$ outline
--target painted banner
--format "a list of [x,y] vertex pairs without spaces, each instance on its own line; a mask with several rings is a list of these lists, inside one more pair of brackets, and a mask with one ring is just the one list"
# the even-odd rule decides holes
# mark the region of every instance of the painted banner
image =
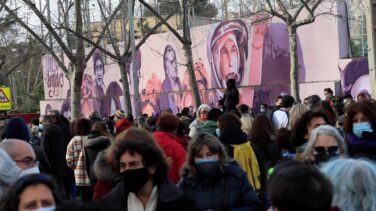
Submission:
[[[223,95],[226,82],[229,78],[235,79],[241,95],[240,102],[248,105],[257,111],[262,103],[272,104],[277,96],[290,93],[290,60],[288,31],[286,25],[277,18],[269,18],[263,15],[259,15],[248,19],[236,19],[209,25],[191,28],[195,76],[199,87],[201,100],[212,107],[217,107],[217,102]],[[163,109],[171,108],[174,113],[178,113],[185,107],[194,107],[194,99],[192,93],[182,44],[171,32],[152,35],[136,53],[136,71],[141,97],[141,104],[142,112],[150,115],[158,113]],[[322,94],[325,87],[317,86],[321,82],[332,88],[337,81],[341,81],[342,72],[339,68],[341,59],[349,56],[349,38],[346,18],[341,18],[323,15],[316,18],[315,22],[298,29],[297,47],[298,51],[299,81],[301,88],[301,99],[311,93]],[[97,49],[88,63],[83,77],[81,109],[82,116],[87,116],[91,110],[98,110],[103,117],[112,115],[116,109],[125,109],[123,94],[120,78],[120,67]],[[41,114],[45,113],[50,107],[59,110],[68,116],[70,109],[70,91],[69,82],[50,55],[43,56],[45,101],[41,101]],[[131,96],[134,94],[133,85],[134,83],[131,62],[126,61],[126,70],[129,80]],[[346,17],[346,8],[344,3],[333,7],[331,12],[340,14],[340,17]],[[317,11],[324,11],[328,6],[322,5]],[[345,84],[344,91],[350,88]]]

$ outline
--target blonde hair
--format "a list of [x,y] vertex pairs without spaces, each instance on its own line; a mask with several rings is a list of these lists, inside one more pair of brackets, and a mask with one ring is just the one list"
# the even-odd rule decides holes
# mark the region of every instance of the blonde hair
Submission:
[[294,127],[295,125],[298,120],[303,114],[309,110],[308,106],[305,105],[301,103],[299,103],[294,105],[293,105],[289,112],[289,129],[295,128]]
[[240,120],[241,122],[241,128],[244,133],[246,133],[248,138],[250,138],[251,131],[252,127],[253,120],[254,120],[251,115],[244,113],[242,113],[241,116]]

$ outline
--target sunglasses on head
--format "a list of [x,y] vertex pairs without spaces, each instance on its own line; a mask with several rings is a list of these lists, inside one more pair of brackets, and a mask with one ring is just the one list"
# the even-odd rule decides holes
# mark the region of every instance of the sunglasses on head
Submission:
[[317,154],[324,154],[335,155],[339,154],[339,147],[337,146],[324,147],[318,146],[319,147],[314,147],[314,153]]

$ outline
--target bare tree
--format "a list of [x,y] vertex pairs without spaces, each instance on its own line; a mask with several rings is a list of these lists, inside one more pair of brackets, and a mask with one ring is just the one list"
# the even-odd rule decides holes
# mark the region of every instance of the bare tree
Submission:
[[[67,68],[64,63],[63,58],[59,57],[52,47],[46,44],[44,39],[35,31],[31,28],[7,5],[6,0],[1,0],[0,5],[24,28],[40,43],[55,60],[67,77],[71,85],[71,98],[72,118],[80,118],[80,108],[81,92],[82,78],[86,65],[86,63],[93,53],[96,48],[92,48],[88,55],[85,56],[84,40],[80,39],[76,39],[75,51],[72,50],[60,35],[58,29],[53,27],[53,23],[49,22],[40,10],[36,6],[32,0],[21,0],[36,15],[46,28],[53,38],[56,43],[69,60],[70,64]],[[82,34],[83,30],[81,7],[81,0],[74,0],[75,18],[75,33]],[[71,6],[70,4],[66,11],[65,18],[69,17],[68,13]],[[104,33],[103,31],[97,42],[99,43]]]
[[143,0],[138,1],[145,6],[151,12],[166,26],[183,45],[186,57],[186,65],[188,69],[190,79],[190,83],[195,101],[195,104],[197,108],[201,105],[201,101],[198,88],[197,81],[195,76],[193,64],[192,49],[192,43],[190,33],[189,17],[191,8],[195,5],[194,4],[190,4],[189,0],[183,0],[183,37],[165,20],[163,18],[155,9]]
[[[111,32],[108,22],[104,26],[103,31],[105,31],[108,39],[112,48],[115,52],[112,52],[103,47],[97,42],[92,41],[87,37],[68,28],[68,30],[80,39],[82,39],[96,48],[100,49],[105,55],[109,57],[113,60],[118,63],[120,70],[121,79],[123,91],[123,95],[127,109],[127,114],[132,114],[132,108],[130,92],[128,75],[126,73],[126,63],[130,58],[131,56],[130,39],[124,40],[123,45],[124,52],[121,52],[119,44],[116,40],[114,33]],[[105,7],[105,6],[102,2],[98,0],[97,2],[100,8],[102,16],[104,20],[113,20],[116,15],[121,9],[123,18],[122,20],[124,30],[125,29],[126,11],[126,6],[125,1],[121,0],[109,18],[106,15],[105,11],[109,11]],[[156,30],[164,23],[161,21],[148,31],[142,38],[135,47],[136,52],[146,41],[150,36],[156,32]],[[140,110],[140,103],[135,101],[135,106],[139,106],[135,110]],[[166,21],[172,17],[172,14],[162,20]],[[140,112],[136,112],[136,116],[140,116]],[[128,37],[132,35],[128,33]],[[139,94],[138,92],[134,94]]]
[[[264,0],[267,2],[262,5],[260,12],[264,12],[279,18],[285,22],[288,28],[290,52],[290,87],[292,96],[299,102],[300,102],[298,77],[299,73],[297,46],[297,29],[302,26],[313,23],[318,15],[325,14],[323,13],[317,14],[316,11],[317,7],[325,0],[299,0],[299,2],[294,9],[288,9],[293,7],[295,5],[291,5],[292,1],[274,0],[272,5],[271,0]],[[302,11],[308,11],[308,16],[304,17]],[[326,14],[331,14],[329,10]]]

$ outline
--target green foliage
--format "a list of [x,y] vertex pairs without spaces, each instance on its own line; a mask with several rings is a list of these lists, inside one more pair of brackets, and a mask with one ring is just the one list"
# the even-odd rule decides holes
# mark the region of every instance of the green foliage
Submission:
[[218,13],[218,10],[215,5],[210,3],[209,0],[196,0],[196,3],[194,7],[195,16],[211,18],[215,17]]
[[[350,42],[350,44],[351,54],[353,58],[360,57],[367,57],[368,55],[367,48],[368,50],[367,44],[365,39],[365,42],[362,47],[362,43],[358,40],[351,39]],[[363,54],[364,52],[364,56]]]

